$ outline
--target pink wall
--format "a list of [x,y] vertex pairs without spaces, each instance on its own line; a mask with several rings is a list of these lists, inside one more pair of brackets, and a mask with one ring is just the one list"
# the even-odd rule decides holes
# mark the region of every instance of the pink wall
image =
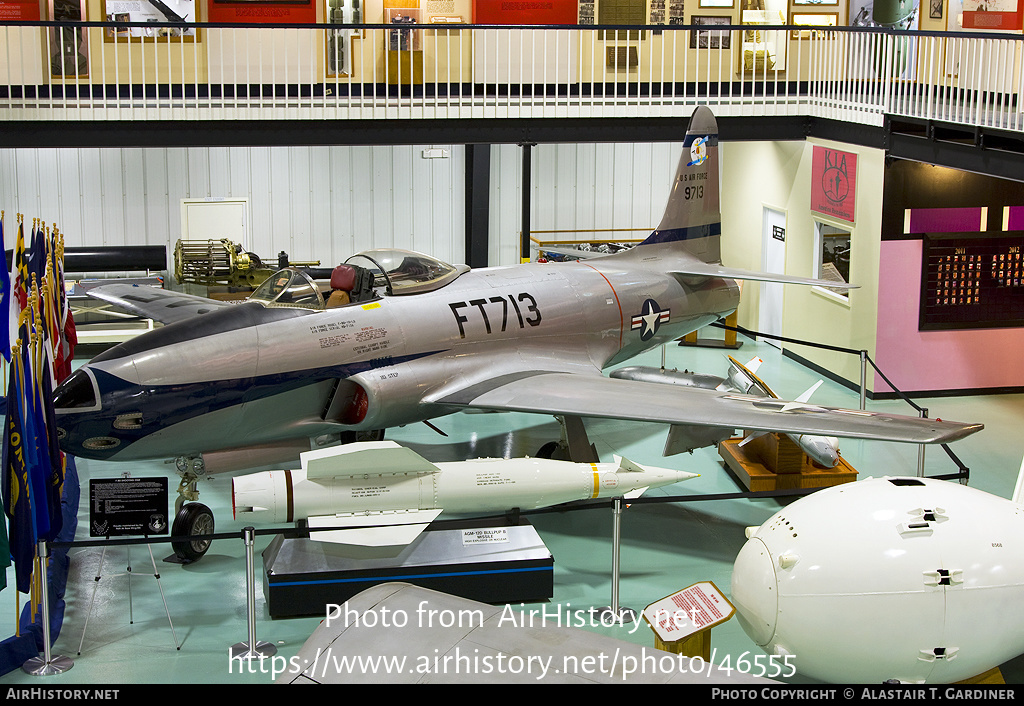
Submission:
[[[1024,328],[979,329],[955,331],[918,331],[922,241],[916,240],[889,240],[881,242],[879,279],[878,316],[875,363],[901,391],[951,390],[1024,386],[1024,367],[1019,360],[1024,347]],[[890,392],[889,386],[875,374],[874,393]]]

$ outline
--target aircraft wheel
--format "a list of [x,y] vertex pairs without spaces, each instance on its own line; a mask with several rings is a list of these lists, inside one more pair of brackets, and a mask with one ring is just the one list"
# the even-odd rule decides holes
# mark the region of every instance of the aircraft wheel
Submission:
[[181,560],[187,563],[197,561],[205,555],[213,541],[209,539],[183,539],[189,537],[213,534],[215,523],[212,511],[202,503],[194,502],[183,505],[174,520],[171,533],[173,551]]

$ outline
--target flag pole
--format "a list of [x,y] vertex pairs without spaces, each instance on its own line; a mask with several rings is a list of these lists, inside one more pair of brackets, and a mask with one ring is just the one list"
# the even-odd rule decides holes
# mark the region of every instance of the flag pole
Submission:
[[[42,603],[43,617],[44,652],[42,656],[31,658],[22,665],[23,671],[33,676],[44,676],[58,674],[68,671],[74,666],[74,662],[69,658],[61,655],[51,655],[50,624],[48,600],[43,599]],[[37,547],[37,554],[41,569],[41,576],[44,586],[47,582],[47,574],[46,563],[49,557],[48,547],[45,540],[39,540]]]

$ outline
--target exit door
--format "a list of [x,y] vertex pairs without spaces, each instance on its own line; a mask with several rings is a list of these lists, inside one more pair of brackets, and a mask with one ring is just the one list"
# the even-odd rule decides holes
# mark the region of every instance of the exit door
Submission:
[[[785,267],[786,212],[765,206],[763,210],[762,255],[762,271],[783,275]],[[768,282],[761,282],[759,313],[759,331],[770,336],[781,336],[782,330],[784,290],[782,283]],[[777,339],[765,337],[764,341],[780,349],[782,345]]]

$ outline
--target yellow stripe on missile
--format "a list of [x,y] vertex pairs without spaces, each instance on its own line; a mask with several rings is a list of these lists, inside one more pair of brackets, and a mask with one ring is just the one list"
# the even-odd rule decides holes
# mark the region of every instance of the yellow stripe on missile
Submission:
[[600,480],[599,475],[598,468],[596,463],[591,463],[592,470],[593,474],[593,486],[591,499],[595,499],[599,496],[600,486]]

